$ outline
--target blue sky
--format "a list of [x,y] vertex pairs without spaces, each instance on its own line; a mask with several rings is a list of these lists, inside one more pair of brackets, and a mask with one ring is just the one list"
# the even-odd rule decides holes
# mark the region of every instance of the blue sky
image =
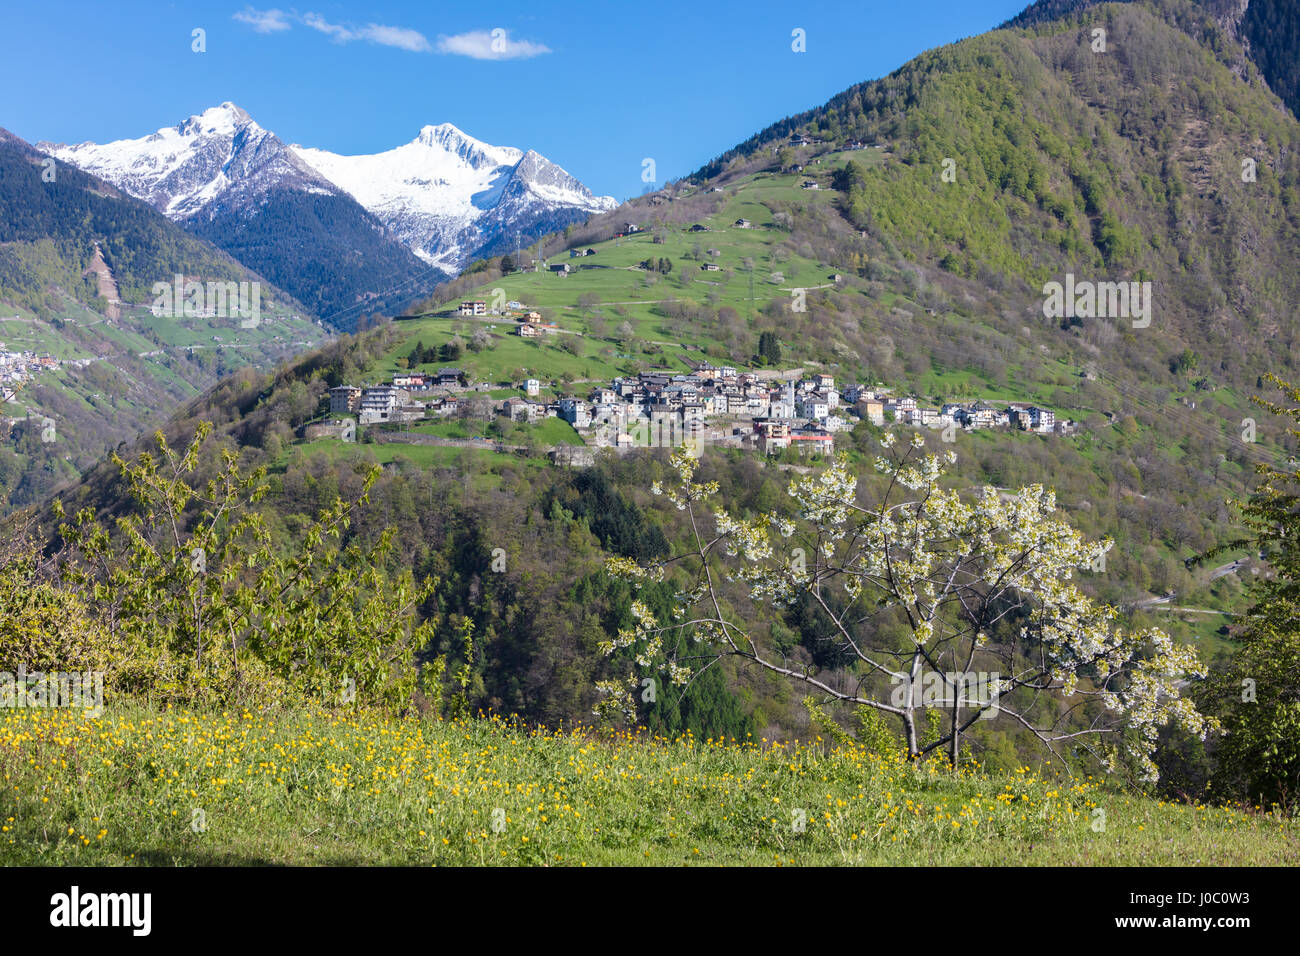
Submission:
[[[1028,0],[913,0],[909,2],[646,2],[639,0],[608,2],[334,2],[295,7],[220,1],[177,4],[78,2],[8,3],[0,33],[0,124],[25,139],[76,142],[141,136],[229,99],[284,140],[349,154],[381,151],[412,140],[422,125],[449,122],[487,143],[537,149],[600,193],[623,198],[642,191],[642,159],[654,158],[659,183],[686,174],[775,120],[824,102],[853,83],[884,76],[918,53],[992,28],[1027,5]],[[206,52],[192,52],[194,29],[205,30]],[[804,30],[806,52],[792,51],[795,29]]]

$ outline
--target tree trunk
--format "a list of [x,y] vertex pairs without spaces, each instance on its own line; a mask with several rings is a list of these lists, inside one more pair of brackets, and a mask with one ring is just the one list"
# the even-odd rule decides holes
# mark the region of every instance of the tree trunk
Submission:
[[952,710],[952,717],[950,747],[949,757],[951,769],[956,770],[959,758],[960,722],[960,689],[955,689]]
[[914,714],[912,709],[909,705],[902,715],[906,738],[909,758],[915,760],[918,756],[918,747]]

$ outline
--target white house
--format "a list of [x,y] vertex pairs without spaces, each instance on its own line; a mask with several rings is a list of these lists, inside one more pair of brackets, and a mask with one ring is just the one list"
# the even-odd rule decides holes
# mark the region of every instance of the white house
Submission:
[[407,406],[412,401],[408,391],[391,386],[378,386],[365,389],[361,397],[359,412],[359,421],[364,424],[399,420],[398,409]]

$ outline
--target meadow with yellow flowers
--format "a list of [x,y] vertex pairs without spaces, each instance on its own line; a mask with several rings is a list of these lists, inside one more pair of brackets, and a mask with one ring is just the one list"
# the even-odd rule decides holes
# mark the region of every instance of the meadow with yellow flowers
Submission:
[[409,865],[761,865],[1282,864],[1300,861],[1296,822],[1260,809],[1183,805],[1132,796],[1091,778],[1060,778],[1028,768],[994,777],[971,768],[954,773],[942,763],[910,765],[902,753],[882,755],[823,743],[677,739],[595,730],[543,731],[494,718],[459,721],[308,710],[199,712],[124,704],[93,718],[72,709],[9,709],[0,719],[0,863],[12,865],[392,864]]

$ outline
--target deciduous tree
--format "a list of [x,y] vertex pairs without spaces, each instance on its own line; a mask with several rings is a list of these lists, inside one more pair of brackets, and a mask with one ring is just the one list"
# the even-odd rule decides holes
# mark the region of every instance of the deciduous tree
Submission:
[[[1180,692],[1180,684],[1205,675],[1196,653],[1155,628],[1130,633],[1115,625],[1116,609],[1089,600],[1071,579],[1105,554],[1110,542],[1091,543],[1056,514],[1055,494],[1035,484],[1007,497],[988,486],[974,501],[942,487],[943,468],[937,455],[920,456],[920,436],[904,454],[875,460],[889,485],[876,505],[859,503],[858,479],[843,456],[823,471],[795,480],[789,488],[792,518],[777,510],[742,519],[713,503],[718,484],[695,480],[700,463],[683,450],[671,458],[677,479],[672,487],[653,486],[687,516],[692,535],[687,549],[662,561],[643,565],[626,558],[610,559],[607,570],[639,585],[671,579],[681,586],[669,615],[656,615],[642,599],[632,602],[634,623],[601,646],[606,655],[629,649],[637,669],[626,681],[600,681],[600,715],[635,717],[633,690],[646,675],[662,675],[672,685],[687,686],[701,670],[729,657],[749,662],[837,702],[867,707],[900,720],[909,753],[915,757],[942,747],[956,765],[962,734],[987,715],[1028,730],[1065,763],[1090,754],[1112,768],[1128,757],[1146,780],[1156,779],[1151,756],[1160,728],[1173,723],[1201,737],[1213,726]],[[725,605],[719,586],[723,574],[746,585],[752,601],[780,608],[804,604],[837,656],[852,663],[847,683],[780,655]],[[919,685],[933,686],[937,674],[944,723],[936,739],[922,741],[917,713],[937,701],[921,699]],[[987,696],[968,695],[965,684],[976,674],[990,675]]]

